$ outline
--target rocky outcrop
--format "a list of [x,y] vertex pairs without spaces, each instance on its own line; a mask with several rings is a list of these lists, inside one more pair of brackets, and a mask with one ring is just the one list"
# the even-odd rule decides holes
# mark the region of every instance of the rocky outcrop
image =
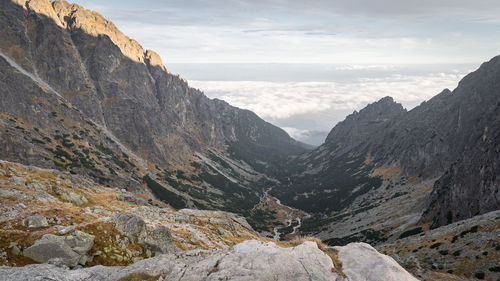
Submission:
[[161,226],[152,230],[148,229],[145,223],[141,217],[136,216],[124,213],[115,216],[110,220],[114,223],[116,228],[132,242],[136,241],[140,244],[153,251],[159,253],[168,253],[175,252],[179,250],[175,244],[171,234],[164,226]]
[[[334,265],[330,256],[321,251],[315,242],[306,242],[293,248],[282,248],[271,242],[263,242],[252,240],[248,240],[229,249],[214,251],[193,251],[177,254],[162,255],[141,261],[126,267],[94,267],[69,271],[49,264],[37,265],[32,265],[20,268],[0,267],[0,275],[14,281],[19,280],[27,281],[48,278],[59,280],[97,280],[101,281],[110,280],[116,280],[129,276],[140,276],[144,278],[154,276],[160,280],[224,280],[349,280],[355,281],[370,280],[400,281],[405,280],[417,280],[403,269],[389,257],[382,255],[366,244],[353,244],[343,247],[338,247],[339,257],[344,274],[332,271]],[[359,256],[362,260],[356,260],[355,256]]]

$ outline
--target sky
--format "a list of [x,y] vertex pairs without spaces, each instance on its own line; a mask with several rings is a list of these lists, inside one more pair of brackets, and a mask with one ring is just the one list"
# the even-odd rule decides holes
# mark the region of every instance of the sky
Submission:
[[310,143],[319,144],[330,129],[347,114],[389,94],[409,109],[447,88],[453,89],[463,76],[476,68],[483,62],[500,53],[500,0],[378,0],[320,0],[314,1],[252,0],[165,0],[121,1],[75,0],[78,4],[98,12],[111,21],[128,36],[137,40],[144,48],[153,50],[160,54],[167,69],[186,78],[191,86],[199,88],[210,97],[221,98],[236,106],[253,110],[266,120],[283,128],[295,138]]

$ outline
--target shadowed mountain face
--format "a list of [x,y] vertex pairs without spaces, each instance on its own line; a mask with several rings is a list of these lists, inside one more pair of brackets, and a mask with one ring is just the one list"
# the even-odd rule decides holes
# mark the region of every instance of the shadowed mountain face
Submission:
[[[420,223],[437,227],[499,209],[500,199],[498,178],[500,174],[498,167],[500,156],[499,144],[500,122],[500,57],[496,57],[481,66],[478,70],[466,76],[454,91],[446,90],[408,112],[388,97],[369,105],[359,112],[355,112],[334,127],[323,145],[291,161],[289,169],[291,174],[288,184],[275,188],[275,195],[283,198],[285,203],[312,211],[329,214],[333,211],[352,210],[353,203],[369,193],[397,195],[379,188],[397,171],[412,179],[413,184],[403,183],[408,186],[413,186],[417,183],[437,179],[430,194],[419,200]],[[363,198],[365,207],[379,202],[371,198]],[[391,174],[387,174],[389,167],[393,169]],[[383,180],[377,183],[376,178]]]
[[1,0],[0,21],[0,54],[1,74],[0,104],[2,133],[0,137],[0,158],[50,168],[56,168],[87,175],[102,183],[153,194],[178,208],[186,206],[225,209],[243,212],[258,202],[258,197],[271,172],[279,169],[288,156],[306,152],[306,146],[290,138],[285,131],[264,121],[252,112],[231,106],[224,101],[208,99],[201,91],[191,88],[182,78],[167,71],[158,55],[152,51],[143,49],[137,42],[125,36],[111,23],[96,13],[66,2],[42,0],[20,1]]

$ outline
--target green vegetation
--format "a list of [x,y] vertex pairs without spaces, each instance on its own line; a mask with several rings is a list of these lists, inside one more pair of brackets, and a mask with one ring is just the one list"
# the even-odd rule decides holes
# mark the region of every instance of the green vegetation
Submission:
[[[371,166],[364,164],[365,159],[361,156],[354,157],[350,155],[346,154],[331,160],[329,165],[314,175],[308,174],[302,174],[296,177],[280,179],[283,183],[292,182],[289,185],[285,184],[277,187],[272,190],[272,195],[280,199],[284,204],[313,213],[337,212],[342,210],[351,204],[357,197],[381,186],[382,180],[378,177],[370,177]],[[301,173],[304,164],[300,162],[302,160],[297,160],[291,163],[288,173]],[[307,163],[313,167],[322,165],[321,161],[317,163]]]
[[410,230],[404,232],[399,236],[399,240],[400,239],[414,235],[415,235],[422,232],[423,231],[422,227],[416,227],[418,228],[414,228]]
[[481,272],[478,272],[474,274],[475,277],[480,280],[484,280],[485,276],[485,273]]
[[157,198],[177,209],[181,209],[186,207],[186,205],[182,197],[170,191],[165,188],[160,184],[151,178],[147,175],[143,176],[143,180],[151,190]]
[[343,246],[348,244],[352,242],[358,242],[375,243],[384,242],[388,240],[385,236],[385,232],[370,229],[366,229],[361,231],[358,233],[343,237],[339,238],[333,238],[325,240],[324,242],[329,245],[334,246]]
[[460,234],[456,235],[453,237],[451,242],[454,243],[459,237],[462,238],[467,234],[470,233],[476,233],[478,231],[479,227],[479,226],[476,225],[467,230],[461,232]]
[[443,244],[442,242],[438,242],[436,243],[435,243],[431,245],[430,246],[429,248],[433,249],[437,248]]
[[489,268],[489,271],[494,272],[500,272],[500,266],[497,266]]

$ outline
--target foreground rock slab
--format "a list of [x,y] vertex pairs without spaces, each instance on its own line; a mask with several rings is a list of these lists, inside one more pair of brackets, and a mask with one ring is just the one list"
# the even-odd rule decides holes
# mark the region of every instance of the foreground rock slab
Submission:
[[401,267],[395,260],[388,256],[378,253],[376,249],[365,243],[352,243],[342,247],[335,247],[338,251],[338,258],[342,261],[344,274],[348,277],[349,280],[359,280],[382,281],[388,280],[411,281],[416,281],[418,280]]
[[83,269],[71,270],[50,264],[29,265],[24,267],[0,267],[0,276],[6,280],[62,280],[81,280],[94,281],[117,280],[135,275],[155,276],[160,280],[306,280],[384,280],[388,281],[417,280],[408,273],[391,258],[379,253],[369,245],[361,243],[353,243],[343,247],[337,247],[345,276],[332,271],[333,263],[330,257],[318,248],[317,244],[313,242],[306,242],[295,247],[283,248],[271,242],[265,242],[253,240],[247,240],[229,249],[208,251],[198,250],[172,254],[166,254],[143,260],[126,267],[111,267],[97,266]]

